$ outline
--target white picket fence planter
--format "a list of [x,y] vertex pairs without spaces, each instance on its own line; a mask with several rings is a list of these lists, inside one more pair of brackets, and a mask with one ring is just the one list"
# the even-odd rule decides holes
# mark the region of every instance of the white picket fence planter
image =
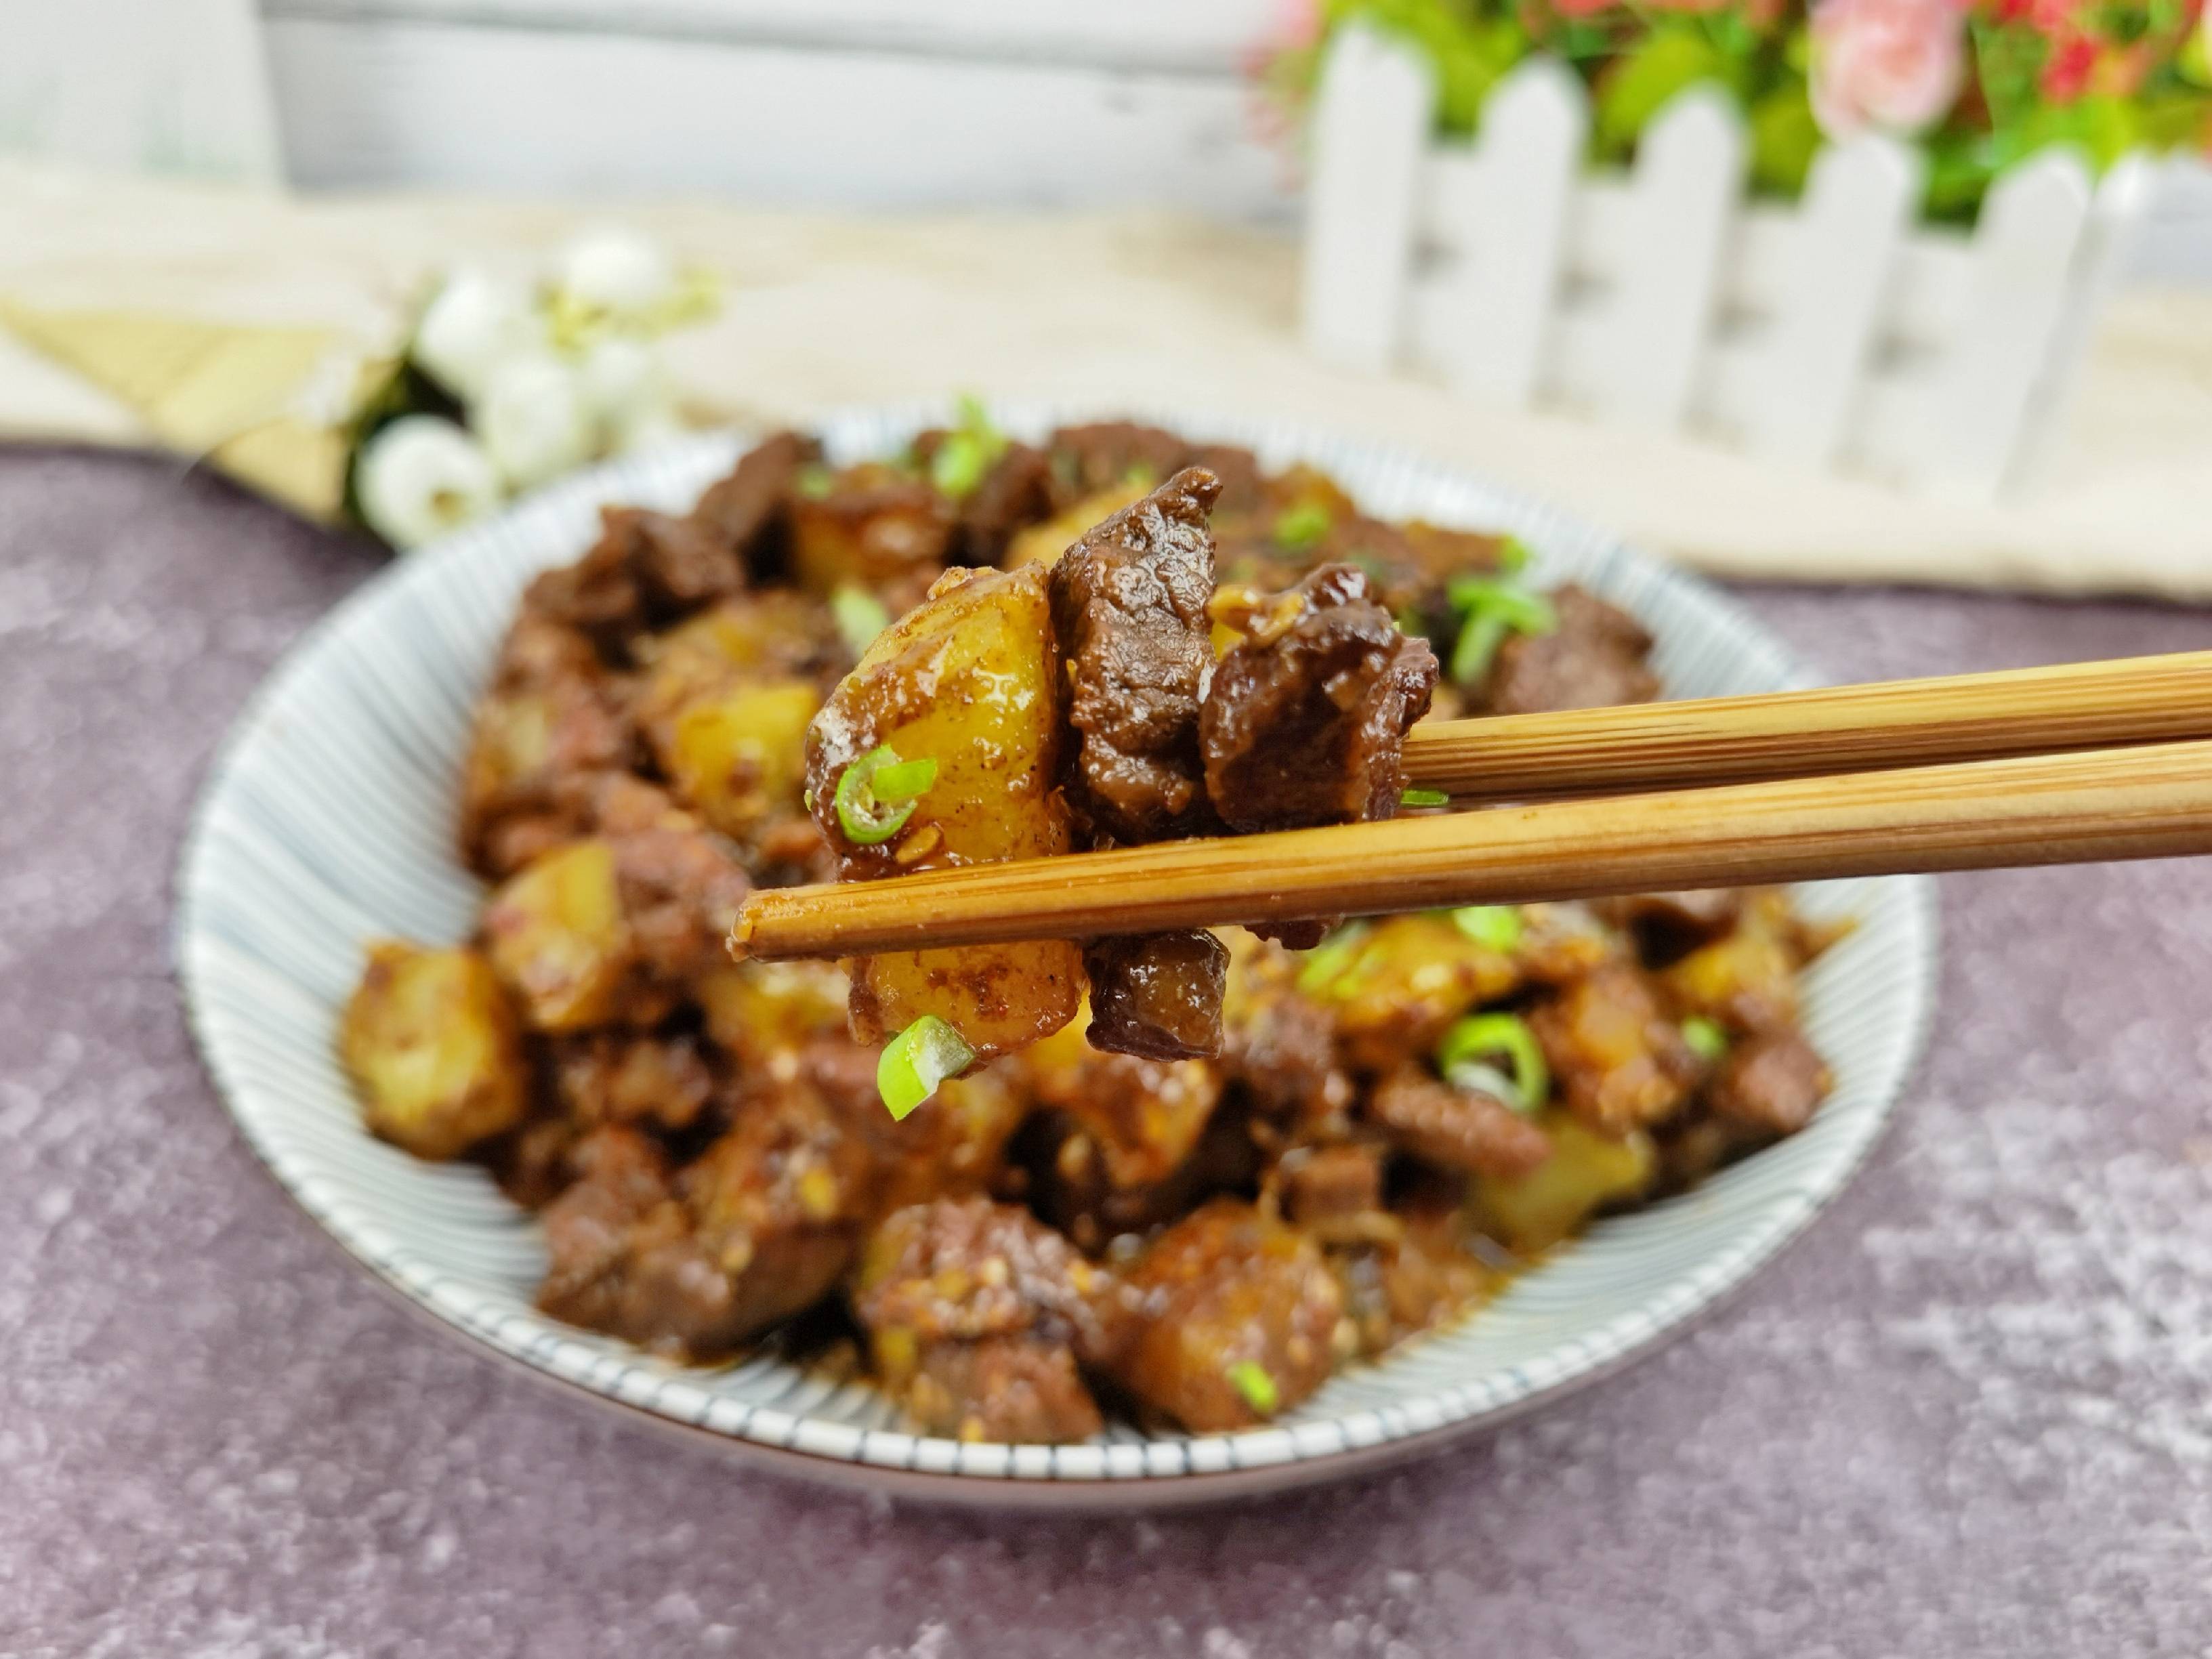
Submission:
[[1988,499],[2028,473],[2060,426],[2096,308],[2119,271],[2157,181],[2154,162],[2130,157],[2095,182],[2084,159],[2069,151],[2044,152],[1997,181],[1972,232],[1913,222],[1923,178],[1917,151],[1875,136],[1824,149],[1796,205],[1746,198],[1746,131],[1735,107],[1716,88],[1693,88],[1675,99],[1642,137],[1632,169],[1584,171],[1589,112],[1583,86],[1563,64],[1538,58],[1516,69],[1486,102],[1476,140],[1440,143],[1432,137],[1433,82],[1422,58],[1389,36],[1354,25],[1334,39],[1315,106],[1304,252],[1303,331],[1310,348],[1337,365],[1370,371],[1411,367],[1491,407],[1559,406],[1607,420],[1703,432],[1771,462],[1848,468],[1929,493]]

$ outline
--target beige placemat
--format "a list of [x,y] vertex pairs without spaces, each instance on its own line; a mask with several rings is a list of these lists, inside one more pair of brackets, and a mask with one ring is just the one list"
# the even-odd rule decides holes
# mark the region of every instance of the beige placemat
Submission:
[[[1649,545],[1722,574],[1818,580],[1908,580],[2212,598],[2212,293],[2136,291],[2115,301],[2104,322],[2063,454],[2033,495],[1997,507],[1931,502],[1834,477],[1765,469],[1707,446],[1548,417],[1486,415],[1421,382],[1348,377],[1306,360],[1293,337],[1296,247],[1285,235],[1153,216],[854,216],[660,204],[618,213],[727,279],[727,303],[714,322],[671,341],[672,367],[700,408],[751,420],[799,420],[834,404],[974,389],[991,394],[1082,397],[1294,415],[1407,445],[1554,498]],[[44,313],[104,310],[237,326],[325,331],[341,355],[388,348],[426,274],[458,258],[526,270],[580,225],[616,216],[571,207],[426,197],[302,199],[0,167],[0,297]],[[0,434],[134,443],[161,438],[146,419],[0,329]],[[336,380],[326,370],[309,388],[325,398]]]

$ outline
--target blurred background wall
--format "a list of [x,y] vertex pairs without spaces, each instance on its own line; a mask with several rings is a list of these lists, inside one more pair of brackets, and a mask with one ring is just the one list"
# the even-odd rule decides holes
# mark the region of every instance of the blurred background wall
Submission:
[[[1285,7],[1282,0],[0,0],[14,48],[0,56],[0,149],[167,170],[279,174],[304,189],[425,186],[613,198],[707,194],[761,204],[1012,208],[1154,204],[1246,220],[1290,217],[1296,204],[1289,164],[1264,135],[1243,69]],[[2178,167],[2136,259],[2138,276],[2212,283],[2212,170]],[[101,62],[101,76],[64,76],[63,64]]]

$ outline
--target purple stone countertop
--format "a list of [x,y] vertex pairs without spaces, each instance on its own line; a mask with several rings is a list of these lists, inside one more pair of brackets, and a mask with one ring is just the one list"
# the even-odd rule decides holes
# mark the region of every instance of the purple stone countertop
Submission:
[[[213,744],[286,644],[374,567],[364,550],[149,459],[0,453],[0,1654],[151,1659],[409,1655],[597,1659],[675,1654],[1244,1659],[1446,1655],[1820,1656],[2204,1653],[2212,1639],[2212,896],[2203,861],[1947,878],[1939,1026],[1894,1129],[1851,1191],[1731,1307],[1650,1363],[1548,1412],[1397,1473],[1261,1504],[1140,1520],[1042,1520],[911,1509],[753,1476],[511,1372],[400,1309],[344,1258],[258,1167],[201,1073],[173,988],[165,943],[177,842]],[[1875,678],[2212,646],[2212,618],[2146,605],[1777,587],[1747,596],[1771,624],[1831,675]]]

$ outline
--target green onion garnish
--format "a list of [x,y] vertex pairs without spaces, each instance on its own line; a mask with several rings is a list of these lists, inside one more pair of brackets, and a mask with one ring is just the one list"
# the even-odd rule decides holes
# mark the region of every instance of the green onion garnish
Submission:
[[1450,912],[1454,922],[1462,933],[1480,945],[1500,954],[1510,953],[1518,945],[1523,930],[1519,908],[1509,905],[1464,906]]
[[1484,676],[1509,632],[1540,636],[1557,630],[1557,611],[1544,596],[1495,578],[1470,576],[1455,579],[1447,589],[1450,605],[1465,617],[1449,667],[1450,678],[1460,684],[1474,684]]
[[1274,1379],[1266,1368],[1255,1361],[1244,1360],[1233,1363],[1224,1374],[1255,1413],[1263,1418],[1272,1417],[1280,1407],[1279,1390]]
[[1531,550],[1516,537],[1507,535],[1500,541],[1497,556],[1497,568],[1504,574],[1515,574],[1525,569],[1532,559]]
[[934,758],[904,763],[887,744],[866,753],[848,765],[839,779],[833,802],[839,825],[848,840],[857,845],[878,845],[899,831],[912,816],[919,797],[934,783],[938,767]]
[[878,598],[854,584],[838,586],[828,600],[834,621],[847,647],[856,657],[864,653],[890,620],[887,609]]
[[1402,807],[1442,807],[1449,805],[1449,796],[1446,792],[1430,788],[1407,787],[1401,791],[1400,803]]
[[901,1121],[934,1093],[943,1081],[964,1071],[975,1059],[975,1051],[950,1024],[936,1015],[924,1015],[912,1023],[889,1042],[879,1055],[878,1073],[878,1094],[893,1118]]
[[825,465],[816,464],[803,467],[796,477],[795,488],[799,495],[814,500],[824,499],[830,494],[834,486],[834,473]]
[[1681,1021],[1680,1030],[1684,1040],[1694,1054],[1708,1062],[1717,1061],[1725,1054],[1729,1047],[1729,1038],[1718,1022],[1704,1016],[1692,1016]]
[[1279,545],[1293,551],[1305,550],[1318,543],[1328,532],[1334,521],[1327,509],[1316,502],[1304,502],[1285,510],[1276,518],[1273,529],[1273,540]]
[[1364,944],[1366,929],[1356,922],[1333,933],[1304,956],[1295,986],[1304,995],[1325,994],[1357,959]]
[[1158,477],[1153,467],[1141,463],[1131,465],[1125,471],[1122,481],[1125,487],[1150,490],[1158,483]]
[[954,500],[963,499],[979,486],[986,474],[1008,447],[1008,439],[994,426],[984,406],[972,395],[964,394],[958,399],[959,423],[945,435],[930,459],[931,483],[942,494]]
[[[1510,1083],[1510,1092],[1503,1096],[1507,1104],[1526,1115],[1542,1105],[1549,1091],[1548,1067],[1534,1032],[1519,1015],[1499,1012],[1472,1015],[1453,1023],[1441,1039],[1435,1056],[1439,1071],[1454,1085],[1493,1090],[1496,1080]],[[1490,1062],[1502,1058],[1507,1064],[1504,1073]]]

